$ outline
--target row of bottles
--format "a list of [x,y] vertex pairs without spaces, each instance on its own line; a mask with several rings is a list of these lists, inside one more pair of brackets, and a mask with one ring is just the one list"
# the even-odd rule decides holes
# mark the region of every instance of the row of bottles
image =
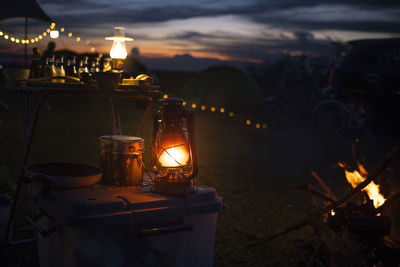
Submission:
[[[43,64],[41,64],[38,49],[34,47],[33,52],[32,61],[29,78],[34,78],[47,77],[58,76],[62,77],[69,76],[73,77],[82,78],[82,73],[94,74],[96,72],[104,71],[103,72],[112,70],[112,62],[111,58],[103,58],[102,60],[98,57],[92,58],[89,62],[89,57],[85,56],[79,62],[79,66],[76,56],[74,56],[65,60],[63,56],[57,58],[53,56],[46,58]],[[53,82],[63,82],[65,79],[56,79],[58,80],[53,80]]]

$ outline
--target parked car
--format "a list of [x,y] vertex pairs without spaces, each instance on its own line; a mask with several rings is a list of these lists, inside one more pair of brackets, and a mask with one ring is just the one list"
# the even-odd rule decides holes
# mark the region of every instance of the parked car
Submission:
[[344,102],[347,106],[349,110],[348,128],[351,130],[359,130],[367,126],[373,126],[392,125],[399,122],[400,106],[400,38],[389,38],[385,39],[372,39],[356,40],[348,42],[349,49],[339,65],[332,70],[330,77],[330,85],[325,92]]

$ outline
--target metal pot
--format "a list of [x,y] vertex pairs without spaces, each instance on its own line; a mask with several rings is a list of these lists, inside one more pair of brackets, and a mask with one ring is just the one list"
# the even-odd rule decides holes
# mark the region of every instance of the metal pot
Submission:
[[25,176],[26,180],[31,181],[39,181],[51,188],[58,189],[65,189],[83,187],[88,186],[94,184],[100,180],[102,175],[102,170],[98,168],[89,165],[70,163],[43,163],[39,164],[28,165],[25,169]]

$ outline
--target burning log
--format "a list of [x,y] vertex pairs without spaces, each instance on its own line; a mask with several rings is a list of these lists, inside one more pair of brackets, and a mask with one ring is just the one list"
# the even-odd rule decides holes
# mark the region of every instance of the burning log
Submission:
[[[302,219],[294,223],[283,229],[278,230],[270,234],[260,238],[256,241],[248,245],[247,248],[251,248],[264,243],[281,236],[301,228],[309,224],[313,227],[316,233],[320,232],[325,234],[327,236],[321,236],[321,241],[329,247],[336,247],[338,243],[346,242],[348,243],[352,243],[352,241],[343,241],[343,237],[341,241],[329,236],[332,236],[333,230],[326,224],[322,222],[321,218],[326,214],[330,213],[343,204],[349,201],[352,197],[358,193],[373,181],[373,179],[377,179],[390,163],[395,156],[400,153],[400,147],[396,147],[386,156],[372,175],[367,177],[361,182],[354,187],[351,191],[341,198],[326,206],[321,207],[316,211],[310,213]],[[335,255],[335,248],[330,254]],[[354,254],[352,255],[359,255],[359,252]],[[364,169],[359,170],[363,173]]]

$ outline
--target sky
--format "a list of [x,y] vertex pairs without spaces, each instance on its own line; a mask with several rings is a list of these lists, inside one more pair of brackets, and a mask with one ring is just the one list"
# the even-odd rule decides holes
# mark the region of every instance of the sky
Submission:
[[[105,41],[104,37],[113,35],[113,26],[122,26],[126,28],[126,36],[136,39],[126,44],[129,52],[133,47],[136,55],[143,59],[184,58],[203,58],[228,61],[261,63],[267,60],[274,60],[284,55],[313,55],[330,53],[334,48],[331,42],[344,42],[354,39],[400,37],[400,4],[398,0],[296,0],[171,0],[167,1],[153,0],[38,0],[44,11],[54,20],[57,28],[65,27],[65,31],[56,42],[58,49],[69,49],[81,52],[93,50],[99,52],[107,53],[111,47],[111,41]],[[0,21],[0,30],[7,31],[18,36],[23,36],[23,18]],[[0,54],[11,50],[22,54],[22,47],[0,38]],[[48,23],[30,20],[30,32],[36,36],[47,29]],[[46,37],[37,44],[44,49],[50,38]],[[73,33],[72,37],[66,36],[69,32]],[[76,42],[78,35],[82,40]]]

